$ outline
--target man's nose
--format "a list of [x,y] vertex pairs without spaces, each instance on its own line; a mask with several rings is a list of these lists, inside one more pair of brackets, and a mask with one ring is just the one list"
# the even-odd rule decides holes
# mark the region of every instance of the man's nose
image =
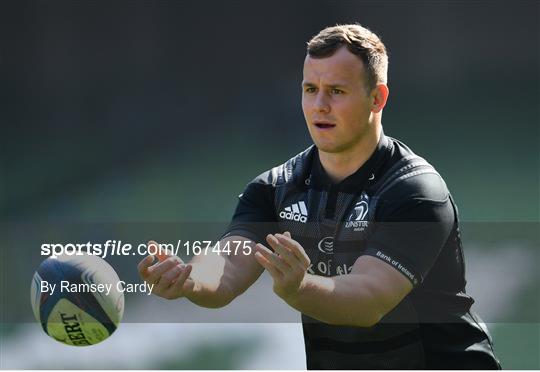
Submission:
[[316,97],[315,102],[315,108],[317,112],[321,112],[328,113],[330,110],[330,106],[329,104],[327,95],[323,91],[319,91]]

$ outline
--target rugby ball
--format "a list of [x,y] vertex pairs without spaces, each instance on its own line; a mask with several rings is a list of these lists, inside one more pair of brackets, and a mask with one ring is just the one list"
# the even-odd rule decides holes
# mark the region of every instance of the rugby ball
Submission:
[[118,327],[123,315],[124,307],[124,295],[119,284],[120,280],[114,269],[104,260],[98,256],[85,254],[81,255],[64,255],[54,258],[50,257],[43,261],[34,274],[31,285],[31,304],[34,315],[47,335],[64,344],[76,346],[86,346],[96,344],[108,338]]

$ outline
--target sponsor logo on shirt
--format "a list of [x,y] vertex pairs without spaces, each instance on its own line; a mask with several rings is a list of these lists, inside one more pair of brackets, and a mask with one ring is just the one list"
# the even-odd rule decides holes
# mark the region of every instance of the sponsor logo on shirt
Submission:
[[288,220],[304,223],[308,222],[307,221],[308,212],[304,201],[300,201],[287,207],[286,207],[279,213],[279,217]]
[[328,236],[321,239],[318,244],[318,248],[322,253],[331,254],[333,253],[333,250],[334,240],[332,236]]
[[387,255],[380,251],[376,251],[376,257],[380,258],[381,260],[385,261],[401,272],[408,278],[412,281],[413,285],[417,285],[418,284],[418,280],[414,274],[406,267],[397,260]]
[[316,262],[309,265],[307,269],[307,273],[314,275],[322,275],[326,276],[335,275],[346,275],[351,273],[353,268],[352,264],[343,263],[338,265],[334,267],[333,262],[330,258],[329,260],[323,261],[320,260]]

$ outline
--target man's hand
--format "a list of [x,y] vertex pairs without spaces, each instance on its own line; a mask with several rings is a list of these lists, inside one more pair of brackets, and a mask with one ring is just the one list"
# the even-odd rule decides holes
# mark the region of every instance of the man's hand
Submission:
[[[178,257],[168,253],[167,254],[158,256],[159,259],[157,263],[153,264],[155,259],[152,255],[145,257],[138,265],[138,270],[139,274],[144,281],[150,284],[154,284],[153,293],[161,297],[168,299],[174,299],[188,295],[193,291],[194,283],[189,277],[192,269],[191,265],[185,265],[183,261]],[[149,241],[147,246],[158,244],[153,241]]]
[[256,245],[257,251],[255,254],[256,261],[267,270],[272,277],[274,282],[273,289],[277,295],[287,302],[293,301],[300,289],[310,263],[309,258],[300,244],[296,241],[292,239],[289,231],[282,234],[270,234],[266,237],[267,243],[275,250],[273,252],[260,243]]

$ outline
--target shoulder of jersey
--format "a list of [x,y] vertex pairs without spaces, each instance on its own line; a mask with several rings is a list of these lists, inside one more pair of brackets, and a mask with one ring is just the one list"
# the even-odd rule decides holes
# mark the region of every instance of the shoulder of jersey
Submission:
[[443,198],[447,195],[448,191],[447,187],[442,177],[432,165],[423,158],[415,154],[411,149],[401,142],[392,138],[394,144],[400,147],[404,156],[385,172],[384,176],[379,179],[372,187],[377,190],[377,194],[382,195],[391,196],[398,188],[400,197],[407,195],[411,197],[423,198],[423,197],[436,199]]
[[253,182],[271,185],[275,187],[281,185],[293,182],[306,175],[306,173],[310,170],[306,168],[309,167],[315,146],[313,145],[291,158],[282,164],[272,168],[255,178]]

